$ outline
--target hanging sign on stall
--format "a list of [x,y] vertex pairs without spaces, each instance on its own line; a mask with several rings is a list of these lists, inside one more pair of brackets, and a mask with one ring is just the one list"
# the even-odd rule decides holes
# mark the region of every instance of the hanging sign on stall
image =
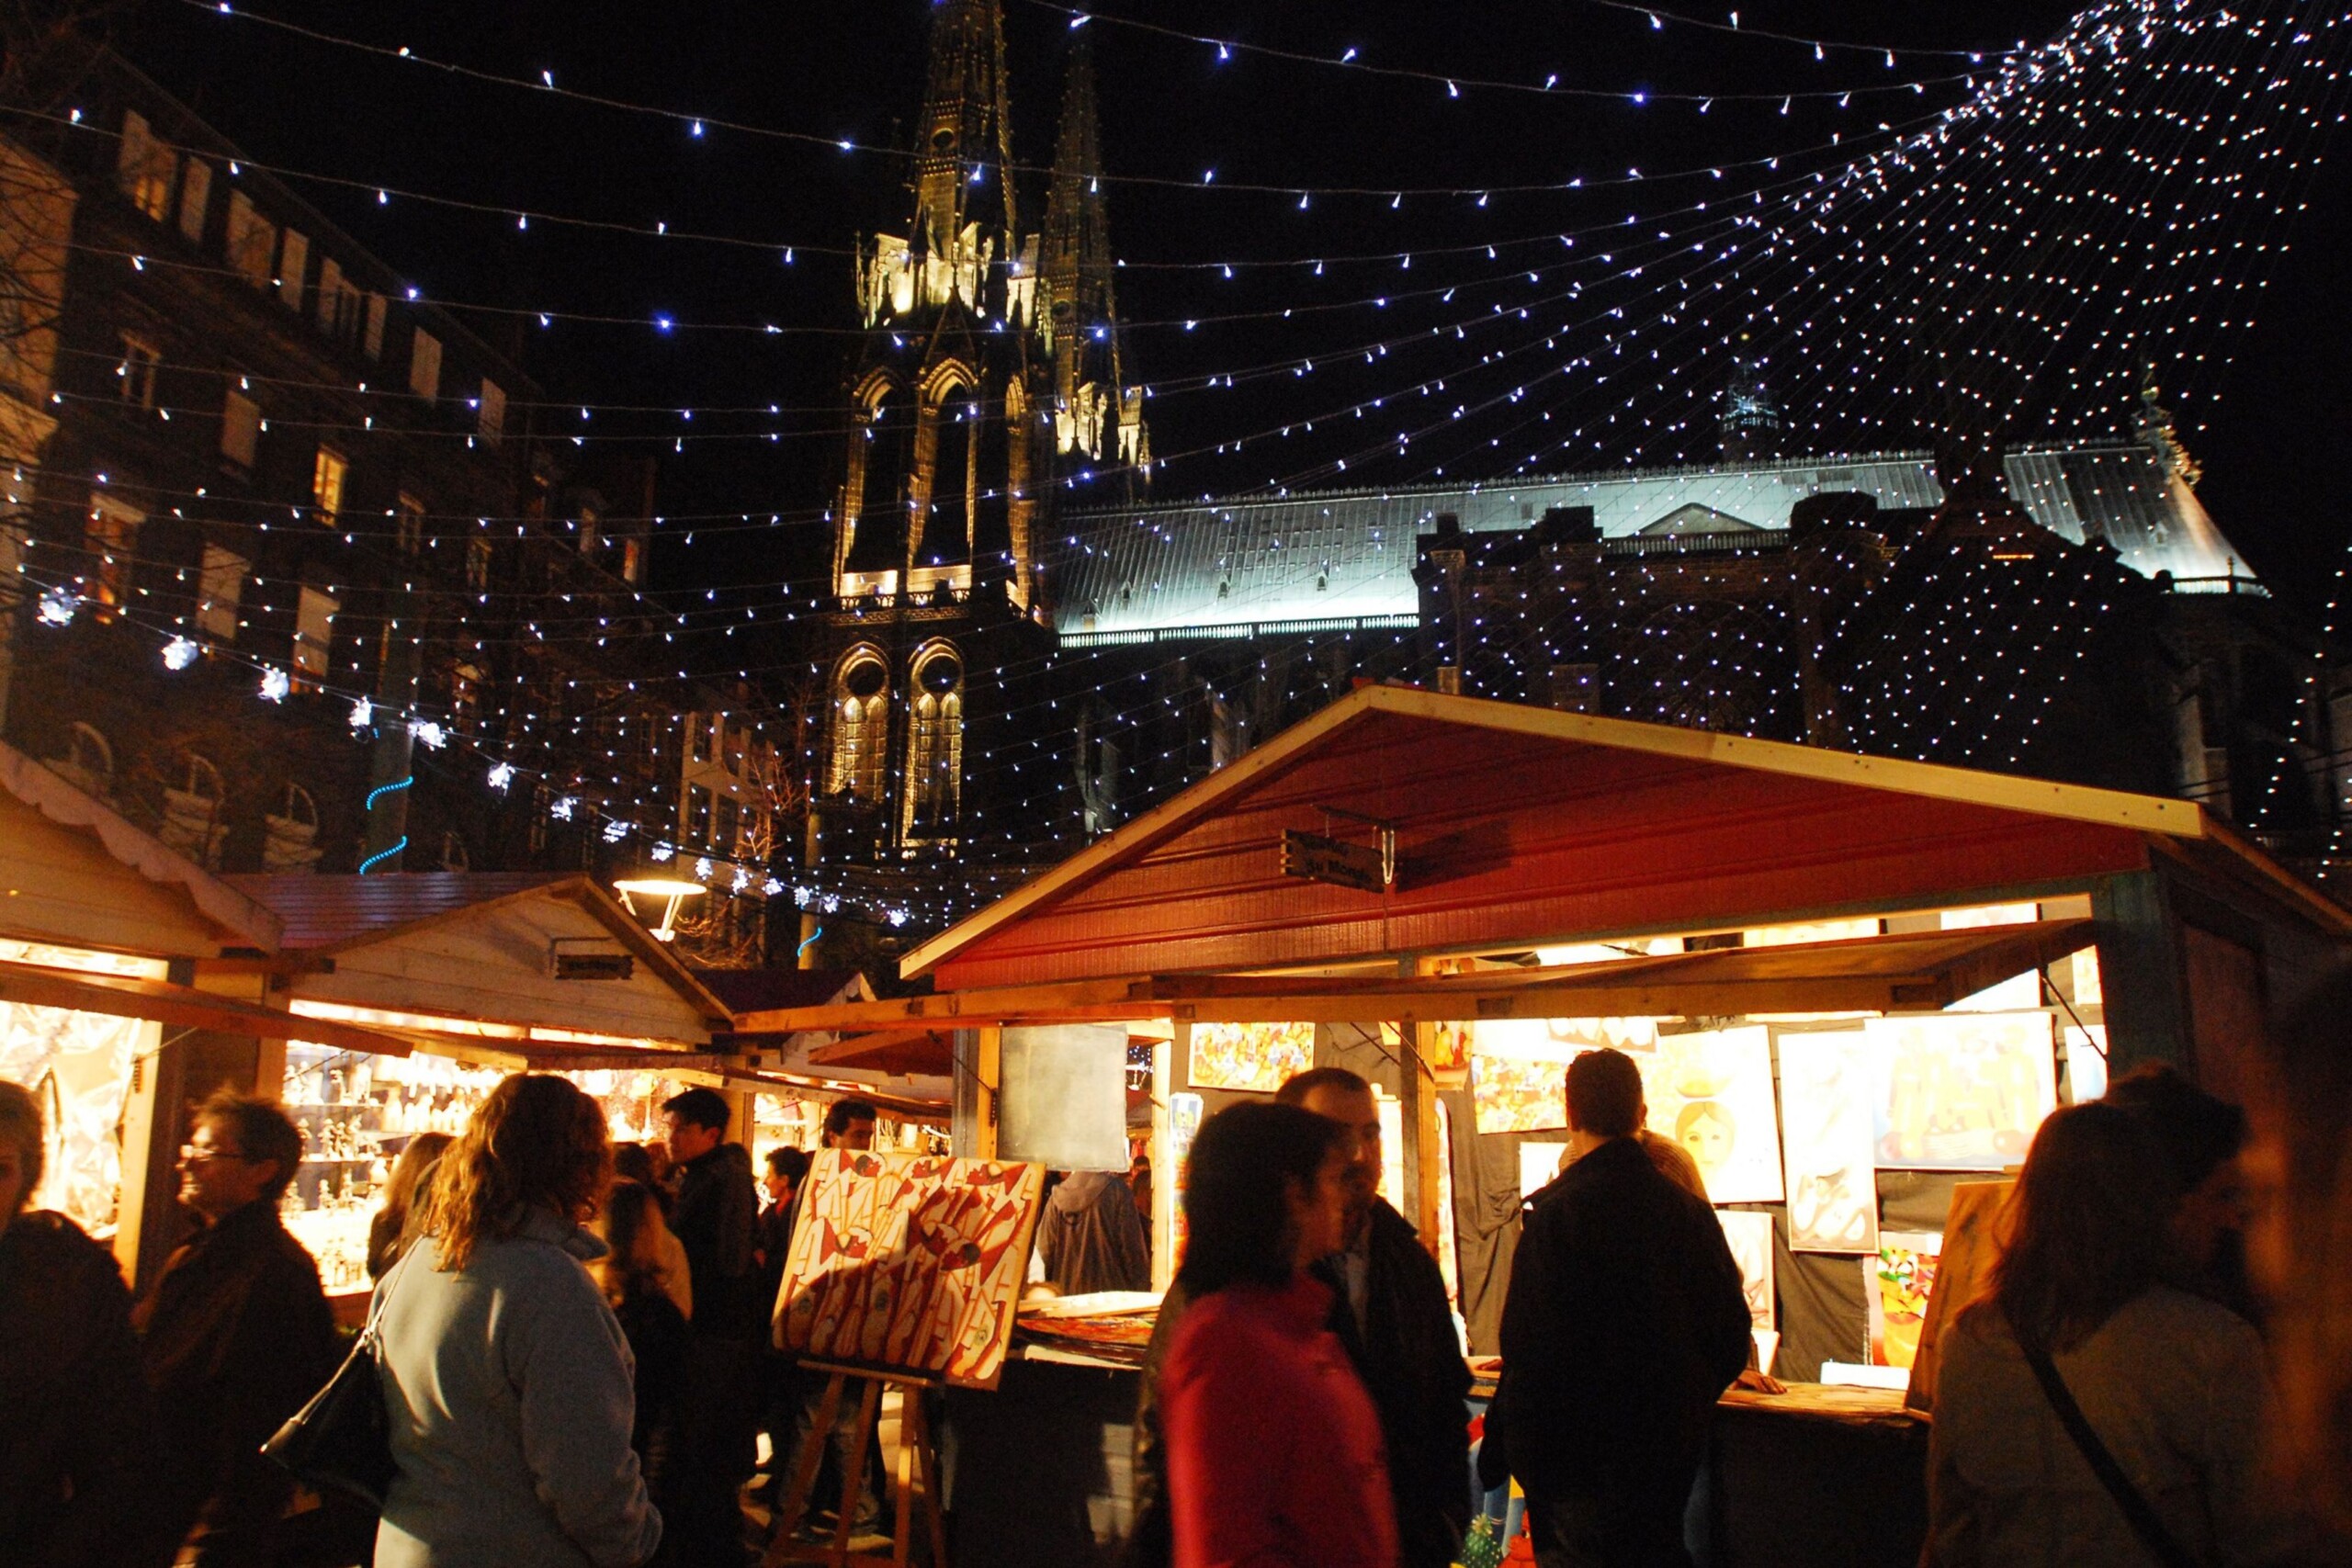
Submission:
[[1285,829],[1282,842],[1282,872],[1285,875],[1379,895],[1393,886],[1393,847],[1384,852],[1385,845],[1393,845],[1393,836],[1384,838],[1384,845],[1355,845],[1296,829]]

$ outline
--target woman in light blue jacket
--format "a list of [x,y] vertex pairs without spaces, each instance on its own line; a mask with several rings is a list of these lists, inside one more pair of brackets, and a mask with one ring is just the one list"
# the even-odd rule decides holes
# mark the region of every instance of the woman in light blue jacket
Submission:
[[378,1568],[635,1568],[653,1555],[662,1529],[631,1448],[634,1369],[623,1333],[582,1265],[605,1250],[580,1224],[594,1213],[607,1180],[608,1152],[602,1108],[563,1078],[516,1074],[498,1084],[439,1167],[418,1241],[378,1290],[380,1364],[398,1474],[389,1488],[375,1551]]

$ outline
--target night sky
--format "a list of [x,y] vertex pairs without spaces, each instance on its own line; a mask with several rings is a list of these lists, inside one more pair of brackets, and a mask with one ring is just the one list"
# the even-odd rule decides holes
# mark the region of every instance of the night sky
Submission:
[[[1572,374],[1367,460],[1367,423],[1340,411],[1443,378],[1464,404],[1505,394],[1567,305],[1553,231],[1578,234],[1587,265],[1603,226],[1838,166],[1850,150],[1801,152],[1959,102],[1957,82],[1894,95],[1877,88],[1987,67],[1914,51],[2001,49],[2066,27],[2063,4],[1795,5],[1748,0],[1737,36],[1580,0],[1487,4],[1130,0],[1090,24],[1100,79],[1110,211],[1131,376],[1152,382],[1158,495],[1176,499],[1263,486],[1498,477],[1528,456],[1542,412],[1602,432],[1581,468],[1623,461],[1608,414],[1699,423],[1641,446],[1645,457],[1709,456],[1711,408],[1690,388],[1643,400]],[[827,534],[815,518],[838,478],[839,389],[856,322],[847,250],[854,236],[906,223],[900,161],[729,129],[723,121],[896,148],[922,100],[925,0],[815,0],[702,8],[585,3],[318,5],[257,0],[252,10],[327,33],[637,105],[710,117],[707,130],[307,39],[183,0],[146,0],[119,31],[120,48],[263,163],[358,183],[290,183],[433,297],[519,355],[554,400],[643,407],[560,427],[661,454],[664,525],[653,583],[671,594],[821,572]],[[2344,137],[2335,130],[2329,161],[2287,183],[2307,208],[2266,231],[2290,243],[2249,330],[2224,333],[2178,411],[2210,511],[2276,588],[2314,598],[2346,547],[2341,468],[2352,447]],[[1006,0],[1016,161],[1048,164],[1072,27],[1065,8]],[[1578,300],[1586,352],[1674,307],[1656,266]],[[1916,400],[1876,393],[1867,404],[1879,446],[1927,445]],[[1113,25],[1106,16],[1319,57],[1285,61]],[[673,231],[661,238],[514,221],[516,209]],[[1553,76],[1606,96],[1581,99],[1466,85]],[[1894,49],[1898,60],[1774,40],[1762,29]],[[1387,77],[1329,63],[1351,47],[1365,66],[1400,66],[1463,83]],[[485,205],[481,214],[373,194],[377,185]],[[1496,303],[1530,308],[1455,340],[1450,329]],[[1462,193],[1404,197],[1298,194],[1335,186]],[[1042,173],[1021,184],[1024,228],[1043,208]],[[1587,188],[1474,197],[1584,175]],[[1781,152],[1785,169],[1702,173]],[[2131,411],[2110,404],[2089,416],[2120,434]],[[1154,266],[1280,259],[1282,267]],[[1672,94],[1723,95],[1703,115]],[[766,528],[693,521],[747,513]],[[1851,432],[1854,410],[1813,411]],[[1852,103],[1799,95],[1854,88]],[[1640,166],[1643,185],[1600,185]]]

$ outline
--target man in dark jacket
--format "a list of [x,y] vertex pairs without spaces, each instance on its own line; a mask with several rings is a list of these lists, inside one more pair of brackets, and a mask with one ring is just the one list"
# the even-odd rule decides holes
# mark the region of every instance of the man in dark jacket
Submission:
[[314,1260],[280,1224],[277,1204],[297,1174],[302,1155],[301,1133],[275,1104],[223,1091],[203,1103],[181,1158],[181,1201],[204,1223],[199,1234],[174,1253],[133,1318],[143,1333],[141,1360],[158,1411],[164,1443],[158,1494],[201,1564],[267,1563],[280,1549],[291,1481],[260,1454],[260,1446],[324,1383],[335,1368],[339,1344]]
[[1405,1568],[1444,1568],[1454,1561],[1471,1512],[1466,1399],[1472,1379],[1453,1324],[1441,1270],[1411,1224],[1376,1192],[1383,1163],[1377,1101],[1365,1079],[1335,1066],[1297,1075],[1283,1085],[1275,1098],[1346,1124],[1354,1135],[1357,1203],[1351,1214],[1350,1246],[1317,1268],[1336,1295],[1329,1326],[1345,1346],[1380,1414]]
[[1572,1166],[1533,1205],[1515,1256],[1500,1335],[1506,1382],[1502,1425],[1511,1469],[1528,1495],[1538,1562],[1544,1568],[1688,1563],[1681,1524],[1717,1399],[1747,1364],[1751,1329],[1738,1271],[1713,1212],[1662,1175],[1634,1136],[1643,1119],[1643,1089],[1636,1066],[1620,1052],[1600,1049],[1577,1056],[1567,1071]]
[[151,1395],[141,1375],[124,1286],[113,1258],[61,1213],[24,1211],[42,1175],[46,1147],[34,1098],[17,1084],[0,1081],[0,1558],[18,1568],[162,1568],[178,1542],[160,1538],[153,1477],[158,1446]]
[[724,1139],[731,1111],[724,1098],[707,1088],[692,1088],[662,1105],[672,1158],[674,1200],[669,1224],[688,1256],[695,1303],[684,1402],[680,1412],[673,1502],[667,1523],[673,1559],[684,1568],[740,1568],[745,1558],[738,1490],[752,1472],[759,1347],[763,1316],[757,1299],[760,1277],[756,1251],[757,1202],[747,1150]]

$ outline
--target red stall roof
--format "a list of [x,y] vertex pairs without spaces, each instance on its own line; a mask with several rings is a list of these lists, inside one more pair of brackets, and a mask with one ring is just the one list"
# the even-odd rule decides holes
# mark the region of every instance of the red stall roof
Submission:
[[[1364,686],[907,955],[905,976],[932,975],[941,990],[1121,976],[1345,964],[1402,953],[1491,949],[1640,933],[1717,930],[2078,891],[2097,877],[2144,869],[2154,852],[2204,861],[2336,933],[2352,932],[2352,919],[2183,801],[1391,687]],[[1372,892],[1284,874],[1282,845],[1286,829],[1372,846],[1383,824],[1395,831],[1394,884]]]

